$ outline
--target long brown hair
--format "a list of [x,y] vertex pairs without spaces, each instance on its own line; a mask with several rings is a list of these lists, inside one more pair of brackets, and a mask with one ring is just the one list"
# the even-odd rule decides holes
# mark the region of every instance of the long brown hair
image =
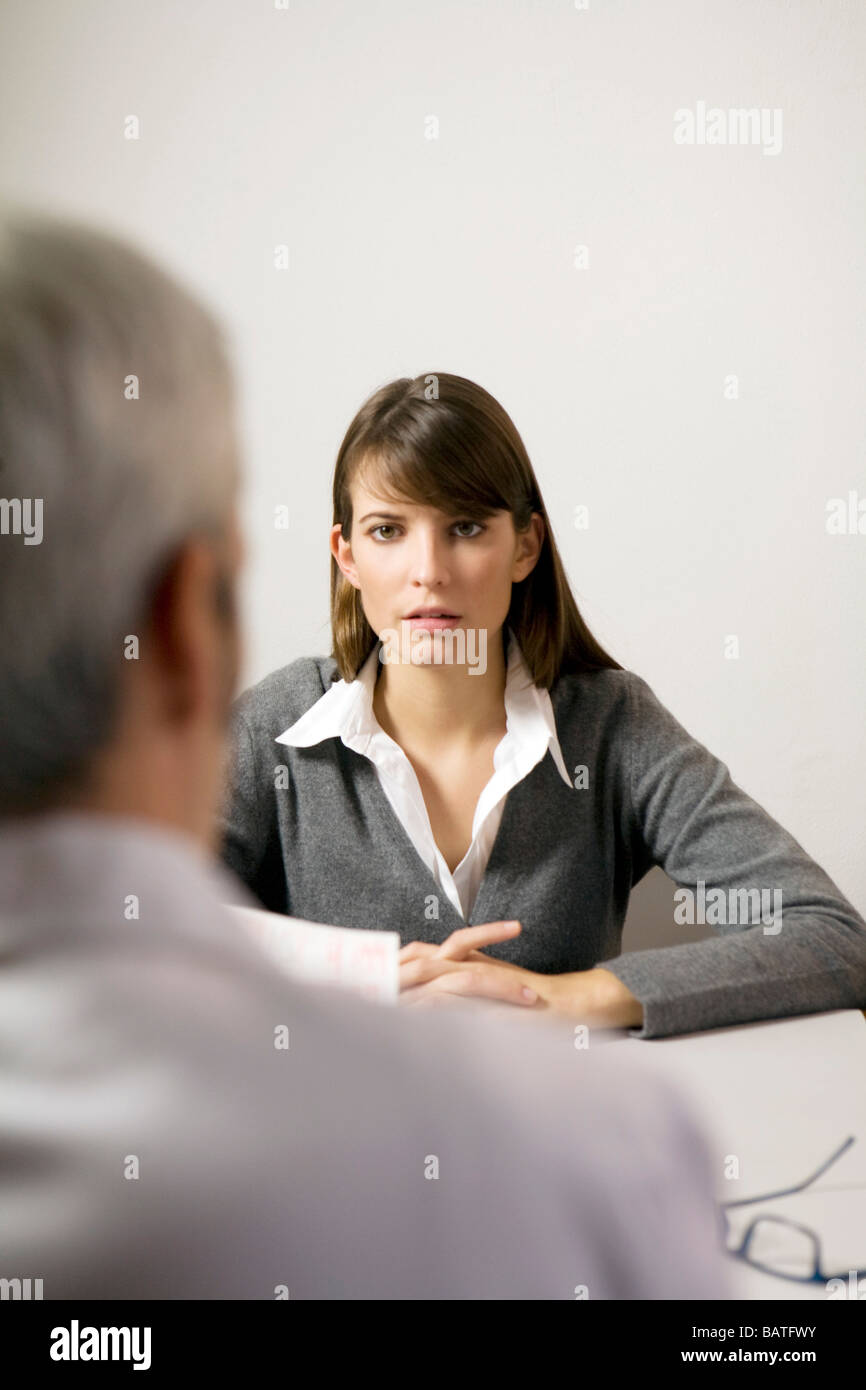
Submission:
[[[381,497],[432,506],[451,514],[466,510],[467,519],[482,518],[504,508],[511,512],[517,532],[528,529],[533,511],[544,519],[545,538],[533,571],[513,587],[507,623],[513,630],[535,684],[548,690],[561,673],[623,668],[597,642],[583,620],[569,586],[529,457],[518,431],[501,405],[487,391],[466,378],[444,372],[394,380],[369,397],[351,422],[338,452],[333,483],[333,519],[350,541],[352,522],[351,483],[356,480],[370,484]],[[334,656],[342,679],[352,681],[378,638],[365,616],[359,591],[347,580],[331,556],[331,621]]]

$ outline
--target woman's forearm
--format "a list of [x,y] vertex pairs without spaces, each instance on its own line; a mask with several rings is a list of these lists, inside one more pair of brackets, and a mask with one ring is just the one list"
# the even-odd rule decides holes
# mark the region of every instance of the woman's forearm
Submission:
[[544,984],[539,989],[553,1010],[598,1027],[640,1027],[643,1023],[643,1006],[633,993],[611,972],[600,966],[586,971],[568,972],[552,976],[537,976]]

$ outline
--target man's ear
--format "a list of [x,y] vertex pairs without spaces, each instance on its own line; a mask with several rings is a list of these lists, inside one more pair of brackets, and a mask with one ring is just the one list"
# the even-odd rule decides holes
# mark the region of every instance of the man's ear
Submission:
[[215,683],[221,684],[220,665],[223,659],[225,616],[218,610],[224,605],[230,612],[233,600],[230,588],[226,589],[224,567],[213,541],[201,536],[192,536],[182,543],[167,563],[155,590],[149,627],[149,656],[159,697],[159,713],[164,720],[173,723],[186,723],[213,702]]

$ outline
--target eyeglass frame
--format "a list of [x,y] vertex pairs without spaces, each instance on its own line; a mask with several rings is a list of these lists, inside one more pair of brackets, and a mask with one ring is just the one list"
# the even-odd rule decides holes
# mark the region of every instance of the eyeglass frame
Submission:
[[[726,1253],[743,1261],[769,1275],[800,1283],[826,1283],[833,1279],[850,1279],[852,1272],[858,1281],[862,1277],[866,1277],[866,1269],[848,1270],[841,1274],[828,1275],[821,1272],[821,1245],[818,1233],[789,1218],[770,1215],[758,1215],[749,1225],[738,1248],[732,1249],[726,1245],[731,1230],[726,1211],[730,1208],[757,1203],[801,1192],[830,1167],[855,1141],[853,1134],[809,1177],[802,1182],[787,1188],[753,1197],[717,1203],[717,1208],[723,1219],[724,1228],[722,1235]],[[813,1240],[815,1253],[815,1269],[812,1275],[803,1276],[784,1273],[749,1258],[748,1248],[756,1228],[761,1221],[774,1221],[802,1231]]]

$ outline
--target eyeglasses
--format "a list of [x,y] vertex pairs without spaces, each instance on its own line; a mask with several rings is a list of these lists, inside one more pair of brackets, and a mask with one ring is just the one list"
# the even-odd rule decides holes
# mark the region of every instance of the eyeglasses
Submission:
[[850,1136],[807,1180],[788,1188],[750,1198],[735,1200],[718,1204],[722,1227],[722,1238],[728,1253],[747,1262],[766,1273],[797,1282],[826,1282],[832,1279],[848,1280],[852,1273],[857,1280],[866,1275],[866,1269],[849,1270],[836,1274],[828,1274],[823,1270],[819,1237],[813,1230],[785,1217],[759,1215],[751,1222],[738,1246],[729,1245],[731,1234],[727,1209],[767,1201],[803,1191],[832,1165],[855,1141],[855,1136]]

